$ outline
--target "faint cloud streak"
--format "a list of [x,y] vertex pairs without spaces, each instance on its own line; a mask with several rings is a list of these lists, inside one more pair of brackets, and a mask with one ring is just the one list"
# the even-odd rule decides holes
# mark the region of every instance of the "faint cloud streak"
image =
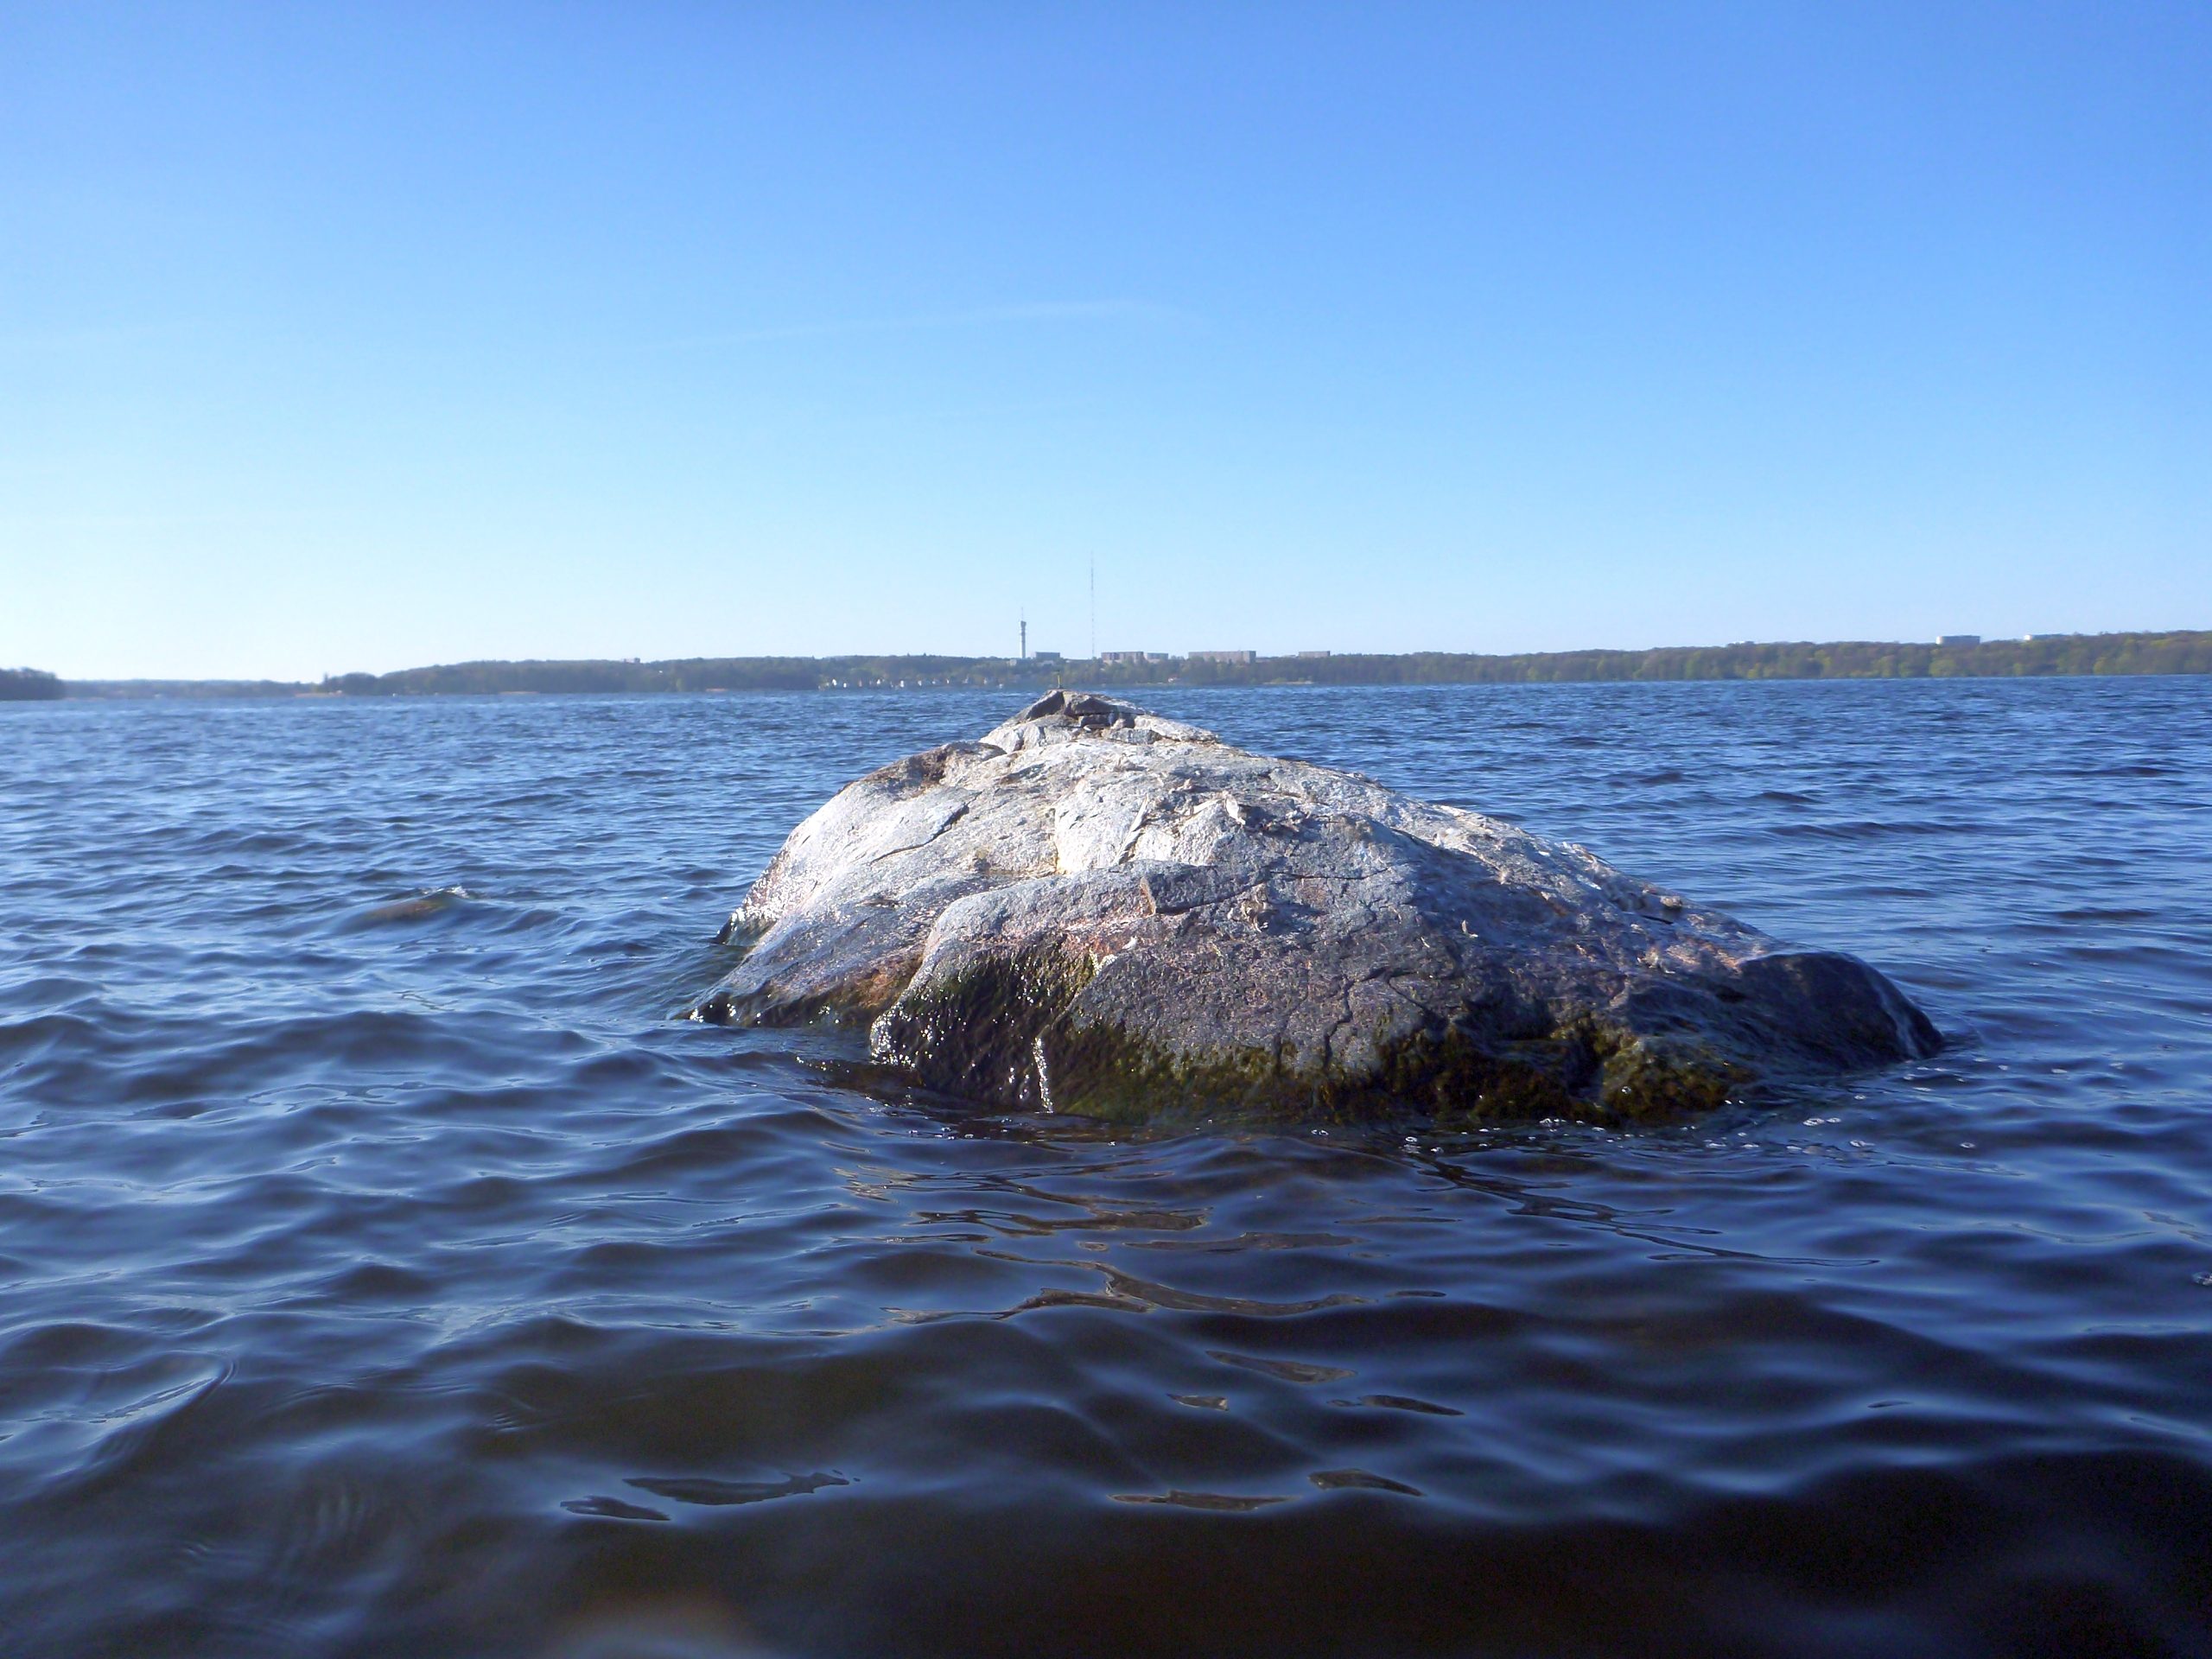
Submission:
[[654,349],[672,350],[751,345],[858,334],[953,329],[1061,321],[1189,322],[1196,320],[1192,314],[1176,308],[1128,300],[1099,300],[1027,302],[892,317],[849,318],[690,336],[658,343]]

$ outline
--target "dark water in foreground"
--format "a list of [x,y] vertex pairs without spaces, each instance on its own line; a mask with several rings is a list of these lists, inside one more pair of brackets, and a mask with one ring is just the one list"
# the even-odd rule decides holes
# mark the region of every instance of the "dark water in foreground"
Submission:
[[0,709],[0,1651],[11,1656],[1736,1654],[2212,1653],[2212,680],[1171,692],[1162,710],[1561,835],[1789,938],[1859,950],[1904,982],[1955,1039],[1942,1059],[1685,1128],[1624,1133],[1545,1126],[1451,1139],[1217,1129],[1147,1139],[846,1092],[817,1065],[835,1040],[674,1021],[725,966],[714,930],[791,824],[864,766],[994,723],[1011,694],[252,705],[58,704]]

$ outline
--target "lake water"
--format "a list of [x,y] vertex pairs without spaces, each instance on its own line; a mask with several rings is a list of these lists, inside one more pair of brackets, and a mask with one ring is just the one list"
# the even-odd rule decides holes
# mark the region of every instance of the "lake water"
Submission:
[[673,1018],[728,965],[715,931],[791,826],[861,769],[995,723],[1019,693],[0,706],[0,1651],[11,1656],[975,1656],[2212,1654],[2212,679],[1160,691],[1161,712],[1554,833],[1789,939],[1857,951],[1904,984],[1951,1039],[1941,1058],[1680,1127],[1627,1132],[1537,1125],[1448,1138],[1215,1128],[1148,1137],[842,1088],[834,1033],[731,1031]]

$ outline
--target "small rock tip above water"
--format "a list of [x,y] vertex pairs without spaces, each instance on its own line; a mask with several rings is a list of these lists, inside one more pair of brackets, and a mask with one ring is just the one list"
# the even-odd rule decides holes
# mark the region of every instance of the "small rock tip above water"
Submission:
[[1422,1112],[1446,1120],[1559,1116],[1620,1122],[1706,1109],[1753,1084],[1931,1055],[1942,1042],[1929,1018],[1878,971],[1847,954],[1789,948],[1740,922],[1616,870],[1586,850],[1478,813],[1414,799],[1352,772],[1243,752],[1208,732],[1098,694],[1053,690],[977,741],[950,743],[883,766],[851,783],[792,832],[723,931],[745,953],[696,1017],[770,1026],[830,1020],[867,1027],[873,1058],[925,1087],[1002,1108],[1073,1112],[1126,1120],[1229,1112],[1325,1121]]

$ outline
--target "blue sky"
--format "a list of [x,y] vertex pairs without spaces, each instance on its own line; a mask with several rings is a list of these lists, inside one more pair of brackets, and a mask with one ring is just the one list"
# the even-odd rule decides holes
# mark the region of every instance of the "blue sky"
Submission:
[[2202,4],[1291,5],[28,5],[0,3],[0,658],[79,676],[312,676],[477,657],[1011,651],[1024,607],[1033,645],[1084,652],[1090,560],[1103,648],[1529,649],[2212,625],[2212,16]]

